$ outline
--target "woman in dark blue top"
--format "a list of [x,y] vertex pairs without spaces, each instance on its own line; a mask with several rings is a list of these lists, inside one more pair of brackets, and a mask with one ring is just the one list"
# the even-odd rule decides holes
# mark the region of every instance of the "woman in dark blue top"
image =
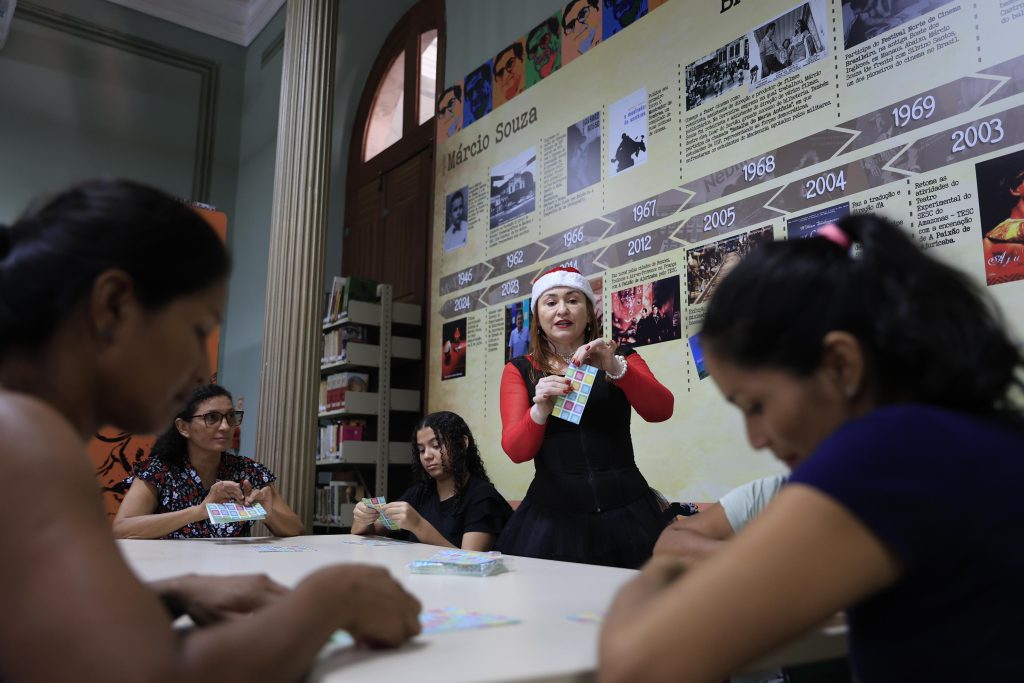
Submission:
[[1020,541],[1024,510],[1016,499],[1024,474],[1024,430],[1019,409],[1009,397],[1020,390],[1021,353],[1004,331],[996,313],[963,274],[924,255],[898,227],[879,217],[861,214],[822,228],[816,238],[767,244],[751,253],[723,280],[708,309],[702,334],[707,366],[725,397],[743,412],[749,441],[756,448],[768,448],[794,470],[789,483],[773,503],[721,553],[680,579],[679,560],[657,558],[620,593],[606,620],[601,645],[601,680],[712,681],[846,608],[850,626],[850,657],[858,679],[864,682],[927,680],[974,681],[1019,680],[1024,669],[1024,545]]
[[[455,413],[443,411],[429,414],[419,422],[414,431],[413,485],[397,501],[385,504],[383,513],[402,529],[393,535],[397,538],[442,546],[481,551],[491,550],[496,538],[512,514],[512,509],[489,480],[476,443],[465,421]],[[360,502],[355,506],[352,533],[357,534],[388,533],[377,511]]]

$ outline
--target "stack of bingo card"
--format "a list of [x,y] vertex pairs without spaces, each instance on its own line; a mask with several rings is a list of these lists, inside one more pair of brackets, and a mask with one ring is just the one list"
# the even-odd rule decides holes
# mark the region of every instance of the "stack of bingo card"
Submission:
[[266,511],[260,503],[250,506],[245,506],[234,503],[216,504],[207,504],[207,511],[211,524],[220,525],[261,520],[266,518]]
[[375,510],[379,513],[381,523],[390,531],[395,531],[401,528],[385,514],[383,507],[387,502],[384,496],[370,498],[363,498],[362,502],[368,507]]
[[579,367],[569,364],[564,375],[572,384],[572,391],[567,395],[555,398],[552,415],[575,424],[579,424],[586,404],[588,400],[598,371],[596,367],[585,364]]
[[443,574],[473,576],[489,576],[508,571],[500,552],[495,551],[485,552],[472,551],[459,549],[444,549],[425,560],[418,560],[409,564],[410,572],[420,574]]

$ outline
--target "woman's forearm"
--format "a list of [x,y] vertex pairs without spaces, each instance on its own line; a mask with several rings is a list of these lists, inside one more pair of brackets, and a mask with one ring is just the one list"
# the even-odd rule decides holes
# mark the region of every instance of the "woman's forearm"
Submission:
[[171,512],[146,514],[127,517],[119,517],[114,521],[113,530],[115,537],[125,539],[156,539],[167,535],[191,523],[206,519],[206,512],[203,506],[199,505]]
[[279,510],[275,507],[274,511],[265,518],[265,523],[274,535],[280,537],[286,537],[302,535],[306,532],[305,526],[294,511],[289,507],[286,506],[284,510]]
[[421,517],[416,529],[411,530],[416,536],[421,543],[450,548],[456,547],[445,537],[428,521]]

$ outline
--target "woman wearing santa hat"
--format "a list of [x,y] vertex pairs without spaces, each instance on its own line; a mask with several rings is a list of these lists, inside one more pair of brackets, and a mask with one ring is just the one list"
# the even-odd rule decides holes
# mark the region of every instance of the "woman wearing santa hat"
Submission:
[[[502,447],[515,463],[534,461],[535,476],[526,495],[497,542],[497,548],[507,554],[624,567],[639,567],[651,554],[651,550],[664,526],[658,502],[635,463],[630,431],[631,409],[650,422],[664,421],[672,415],[674,395],[655,378],[641,357],[631,351],[617,352],[617,343],[603,338],[596,317],[594,292],[585,277],[575,268],[558,267],[544,273],[533,283],[529,352],[505,365],[501,385]],[[552,416],[555,399],[572,391],[564,375],[569,363],[599,368],[579,424]]]

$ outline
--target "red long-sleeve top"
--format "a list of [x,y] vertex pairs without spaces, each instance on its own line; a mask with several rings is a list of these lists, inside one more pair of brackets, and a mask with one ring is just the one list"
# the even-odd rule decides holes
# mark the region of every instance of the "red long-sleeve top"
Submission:
[[[500,407],[502,422],[502,448],[514,463],[522,463],[532,459],[541,448],[547,425],[534,422],[530,414],[533,401],[521,374],[512,363],[507,363],[504,369],[501,381],[500,398]],[[624,392],[629,403],[643,419],[649,422],[659,422],[667,420],[673,413],[674,397],[670,390],[657,380],[646,363],[637,353],[628,356],[628,369],[623,378],[612,383]],[[527,357],[533,366],[537,367],[531,355]]]

